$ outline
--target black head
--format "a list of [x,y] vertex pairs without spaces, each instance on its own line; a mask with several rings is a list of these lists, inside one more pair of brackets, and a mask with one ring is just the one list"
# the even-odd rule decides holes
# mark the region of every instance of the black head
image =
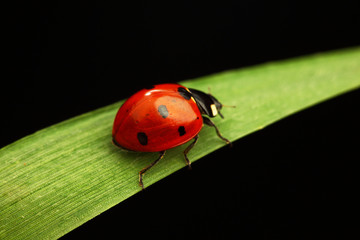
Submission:
[[206,114],[210,117],[214,117],[218,115],[219,114],[223,119],[223,116],[220,111],[221,110],[223,105],[214,97],[210,94],[207,94],[201,91],[194,89],[189,89],[199,108],[202,114]]

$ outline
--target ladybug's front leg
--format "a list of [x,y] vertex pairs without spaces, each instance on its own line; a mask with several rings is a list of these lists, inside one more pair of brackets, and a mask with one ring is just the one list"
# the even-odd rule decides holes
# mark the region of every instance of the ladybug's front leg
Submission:
[[142,169],[139,173],[139,185],[141,186],[142,190],[144,190],[143,179],[142,181],[143,176],[145,173],[147,171],[157,163],[164,157],[165,153],[165,151],[158,152],[160,153],[160,156],[153,162],[149,165]]
[[206,123],[206,125],[214,127],[219,138],[220,138],[224,141],[231,146],[232,146],[232,144],[229,140],[222,136],[220,132],[214,123],[208,118],[203,116],[203,121],[205,125]]
[[189,168],[190,170],[191,168],[191,163],[187,156],[188,152],[192,149],[198,140],[198,135],[197,135],[193,138],[194,140],[184,151],[184,155],[186,163]]

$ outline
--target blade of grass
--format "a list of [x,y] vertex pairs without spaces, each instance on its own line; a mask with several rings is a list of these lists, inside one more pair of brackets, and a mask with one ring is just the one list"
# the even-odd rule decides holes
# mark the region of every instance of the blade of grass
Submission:
[[[0,150],[0,239],[41,239],[56,238],[61,236],[139,191],[137,172],[156,158],[158,154],[146,153],[131,153],[122,151],[114,147],[110,142],[112,123],[117,110],[122,102],[114,104],[77,117],[47,128],[7,146]],[[360,86],[360,47],[310,56],[225,72],[181,83],[187,86],[205,91],[208,87],[212,87],[212,93],[225,105],[236,105],[237,108],[222,109],[226,119],[214,119],[223,135],[233,141],[245,135],[260,129],[295,112]],[[186,165],[181,155],[185,146],[180,146],[167,152],[166,157],[144,177],[144,182],[147,187]],[[190,159],[194,161],[224,145],[217,137],[213,129],[204,126],[197,146],[189,154]]]

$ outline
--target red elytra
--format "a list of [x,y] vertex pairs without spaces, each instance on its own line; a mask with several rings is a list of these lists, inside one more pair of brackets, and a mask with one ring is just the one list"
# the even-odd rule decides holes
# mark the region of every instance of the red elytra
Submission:
[[178,146],[187,142],[195,137],[201,129],[203,124],[201,113],[194,99],[192,98],[186,99],[179,93],[178,88],[185,89],[180,91],[188,92],[185,88],[177,84],[160,84],[151,89],[145,89],[141,90],[129,98],[120,108],[115,119],[113,130],[114,141],[124,148],[135,151],[148,152],[158,152]]
[[139,172],[139,184],[143,188],[142,178],[143,174],[159,161],[164,155],[166,150],[183,144],[193,139],[195,140],[185,149],[184,154],[186,162],[189,167],[191,163],[187,157],[187,154],[197,141],[199,133],[204,123],[210,126],[215,127],[217,135],[229,145],[230,141],[221,136],[220,132],[212,121],[204,115],[211,117],[219,115],[223,117],[220,111],[223,105],[212,95],[194,89],[190,89],[178,84],[159,84],[147,89],[140,90],[129,98],[120,108],[115,118],[112,132],[113,142],[118,147],[129,150],[143,152],[160,152],[159,158],[150,165],[146,167]]

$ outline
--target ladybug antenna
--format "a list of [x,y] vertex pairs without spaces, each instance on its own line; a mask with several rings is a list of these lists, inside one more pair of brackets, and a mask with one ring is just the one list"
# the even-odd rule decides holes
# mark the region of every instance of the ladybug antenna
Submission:
[[237,107],[234,105],[226,105],[222,104],[222,107],[226,107],[235,108]]
[[234,108],[237,106],[229,105],[224,105],[220,103],[220,108],[218,109],[218,113],[223,120],[224,118],[224,117],[220,111],[221,108],[224,107],[229,107]]
[[208,87],[208,94],[211,95],[213,95],[211,93],[211,89],[212,88]]

